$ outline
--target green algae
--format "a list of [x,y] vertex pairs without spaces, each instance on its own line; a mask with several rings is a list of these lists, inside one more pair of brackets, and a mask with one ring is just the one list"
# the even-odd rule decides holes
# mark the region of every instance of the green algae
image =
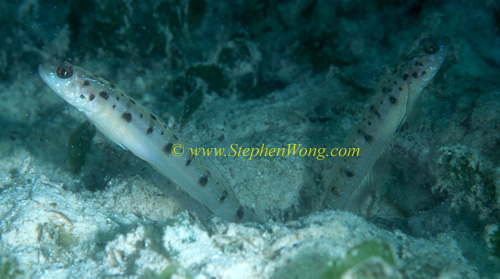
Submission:
[[22,278],[23,274],[24,274],[20,268],[18,263],[16,259],[6,254],[1,253],[0,256],[0,278],[5,279],[11,279]]
[[395,257],[392,248],[387,242],[376,240],[369,240],[361,243],[348,251],[345,259],[334,261],[330,267],[326,268],[321,278],[324,279],[334,279],[341,278],[345,273],[353,271],[362,278],[387,278],[388,273],[384,270],[388,268],[394,268],[396,263]]
[[142,274],[140,278],[143,279],[167,279],[172,278],[173,275],[178,275],[178,277],[185,278],[189,279],[193,277],[191,273],[187,271],[182,269],[178,264],[170,264],[159,273],[156,273],[155,271],[148,269],[147,268],[143,274]]

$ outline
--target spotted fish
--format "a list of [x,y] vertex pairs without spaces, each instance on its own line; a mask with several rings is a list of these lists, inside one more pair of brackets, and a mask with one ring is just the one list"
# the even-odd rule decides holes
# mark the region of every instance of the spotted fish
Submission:
[[344,157],[335,162],[333,168],[324,173],[322,183],[325,194],[323,201],[319,203],[319,207],[323,207],[341,209],[363,214],[363,205],[371,194],[365,179],[369,179],[369,174],[390,138],[405,119],[422,91],[433,78],[445,61],[450,45],[449,37],[438,36],[422,39],[416,49],[410,53],[381,85],[359,124],[354,128],[344,142],[343,147],[350,148],[359,148],[359,157]]
[[[256,215],[250,210],[242,206],[221,174],[211,161],[192,156],[189,151],[186,141],[169,129],[165,123],[157,116],[149,111],[106,80],[67,61],[58,61],[39,65],[39,73],[44,82],[58,95],[81,112],[109,139],[148,163],[176,184],[188,194],[218,216],[234,222],[257,221]],[[185,148],[181,157],[177,153],[182,150],[181,145]]]

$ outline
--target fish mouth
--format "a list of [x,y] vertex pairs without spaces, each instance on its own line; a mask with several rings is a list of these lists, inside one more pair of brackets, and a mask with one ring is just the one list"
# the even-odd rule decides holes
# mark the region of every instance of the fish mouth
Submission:
[[39,75],[46,84],[50,86],[51,82],[49,77],[51,73],[50,69],[50,65],[53,63],[46,63],[44,64],[40,64],[38,67],[38,73]]
[[48,63],[40,64],[38,67],[38,73],[41,78],[46,85],[53,91],[57,94],[64,98],[61,94],[61,88],[58,88],[58,80],[56,75],[56,71],[57,63],[55,62],[50,62]]

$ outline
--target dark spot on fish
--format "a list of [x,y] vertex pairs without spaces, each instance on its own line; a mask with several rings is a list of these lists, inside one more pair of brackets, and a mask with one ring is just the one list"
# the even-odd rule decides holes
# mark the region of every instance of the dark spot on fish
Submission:
[[130,123],[132,121],[132,117],[131,113],[127,112],[124,112],[121,116],[126,122]]
[[402,91],[402,87],[399,87],[399,90]]
[[380,120],[381,118],[381,117],[377,110],[373,107],[375,106],[373,105],[370,106],[370,111],[372,111]]
[[236,212],[235,215],[237,218],[237,219],[241,220],[244,216],[244,214],[243,207],[239,207]]
[[115,85],[111,84],[110,85],[110,86],[113,90],[115,87]]
[[150,135],[153,131],[153,127],[149,127],[147,130],[147,133],[145,134]]
[[85,99],[85,95],[81,94],[80,97],[81,99]]
[[189,166],[192,160],[193,159],[188,159],[185,164],[186,167]]
[[140,118],[142,119],[143,118],[143,114],[140,114]]
[[417,78],[418,77],[418,73],[416,72],[415,71],[412,75],[412,77]]
[[83,83],[83,86],[89,86],[90,84],[91,83],[87,80],[86,79]]
[[162,130],[160,133],[160,135],[164,135],[164,131]]
[[157,118],[152,114],[150,114],[150,116],[153,120],[157,120]]
[[109,96],[107,92],[103,91],[102,90],[99,94],[99,96],[106,100],[108,100]]
[[164,152],[168,154],[170,154],[172,150],[173,145],[172,143],[168,143],[163,149]]
[[392,104],[394,104],[398,101],[397,100],[395,97],[391,96],[390,95],[389,99]]
[[89,100],[92,101],[95,99],[95,95],[91,93],[89,96]]
[[198,181],[199,184],[204,187],[205,186],[206,186],[208,182],[208,177],[206,176],[202,176],[204,177],[201,177]]
[[116,96],[116,100],[119,101],[119,96]]
[[367,142],[371,142],[373,140],[372,136],[368,135],[365,135],[365,141]]
[[424,76],[426,73],[425,69],[423,72],[422,70],[421,76]]
[[404,74],[402,78],[405,82],[408,78],[410,76],[408,74]]
[[136,104],[136,102],[132,99],[130,99],[130,101],[132,104]]
[[387,88],[385,87],[383,87],[382,90],[382,92],[386,92]]
[[115,109],[116,107],[116,105],[114,105],[113,104],[112,109]]
[[174,134],[173,136],[175,140],[179,140],[177,136]]
[[345,170],[344,172],[346,176],[351,177],[355,176],[354,175],[354,173],[349,170]]
[[229,192],[226,191],[222,192],[218,199],[219,203],[223,203],[227,197],[228,193]]
[[369,121],[367,122],[368,126],[371,126],[372,123]]

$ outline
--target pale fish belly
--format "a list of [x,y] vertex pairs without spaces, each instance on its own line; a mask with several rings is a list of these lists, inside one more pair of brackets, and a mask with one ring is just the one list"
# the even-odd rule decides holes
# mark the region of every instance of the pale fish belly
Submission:
[[[161,119],[149,111],[106,80],[66,61],[57,61],[39,66],[39,73],[44,82],[55,92],[67,102],[86,115],[91,122],[109,139],[150,164],[161,173],[167,177],[184,191],[207,208],[216,215],[230,221],[238,222],[257,221],[256,215],[250,210],[242,206],[223,177],[220,172],[208,158],[201,158],[190,156],[189,146],[180,136],[173,133]],[[184,149],[183,154],[179,156],[181,145]]]
[[366,215],[364,207],[368,204],[372,194],[365,179],[372,169],[387,143],[410,111],[422,91],[437,73],[445,61],[450,45],[449,37],[440,36],[426,38],[421,40],[418,47],[407,56],[392,73],[384,80],[359,123],[346,138],[342,146],[346,148],[355,148],[359,153],[359,157],[336,157],[333,167],[323,173],[322,185],[324,193],[324,200],[318,203],[318,209],[327,208],[340,209]]

